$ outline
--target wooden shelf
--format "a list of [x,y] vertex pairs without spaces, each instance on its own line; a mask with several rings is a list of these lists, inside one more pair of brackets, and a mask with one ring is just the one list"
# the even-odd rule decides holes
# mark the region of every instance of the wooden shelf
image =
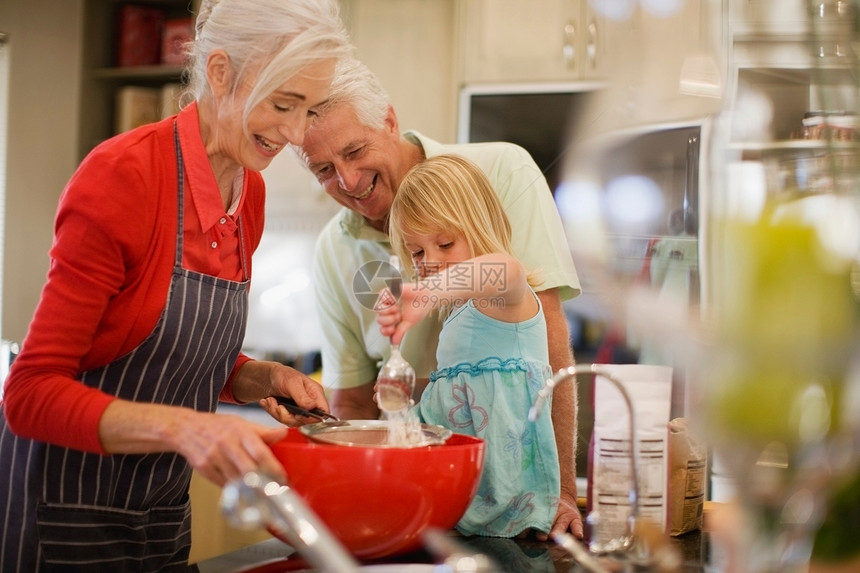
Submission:
[[91,77],[95,79],[117,79],[124,80],[147,79],[160,79],[173,81],[176,78],[180,77],[183,71],[182,66],[174,66],[152,65],[150,66],[116,67],[106,68],[97,68],[91,71]]
[[824,150],[834,149],[847,151],[860,149],[860,142],[852,142],[817,140],[785,140],[781,141],[761,142],[734,142],[729,145],[729,149],[738,151],[763,153],[772,152],[798,152]]
[[175,18],[187,15],[192,17],[196,8],[199,4],[198,0],[84,0],[84,39],[81,76],[80,121],[78,155],[80,160],[96,145],[114,134],[114,122],[116,110],[116,92],[124,86],[131,85],[147,87],[159,87],[166,84],[181,82],[183,71],[182,66],[162,65],[149,65],[118,67],[111,65],[116,61],[118,10],[124,3],[145,4],[165,7],[167,18]]

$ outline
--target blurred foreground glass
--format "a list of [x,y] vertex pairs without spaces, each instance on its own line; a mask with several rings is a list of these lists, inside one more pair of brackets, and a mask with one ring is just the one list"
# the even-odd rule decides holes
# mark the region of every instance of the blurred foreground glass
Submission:
[[[689,378],[688,415],[698,425],[734,478],[743,523],[731,533],[737,550],[725,568],[742,572],[801,571],[808,564],[812,536],[821,519],[829,491],[856,466],[858,421],[857,367],[851,354],[858,347],[858,297],[860,145],[849,127],[858,107],[857,9],[848,1],[809,2],[800,12],[810,17],[806,31],[793,40],[800,55],[782,75],[801,85],[809,130],[800,130],[801,140],[779,132],[785,105],[766,65],[744,74],[719,51],[723,18],[721,1],[676,1],[677,12],[649,13],[651,2],[633,2],[627,43],[615,55],[612,78],[574,129],[563,183],[556,193],[572,251],[585,284],[599,293],[621,330],[642,349],[639,360],[670,364]],[[684,199],[680,225],[666,218],[658,167],[628,158],[642,149],[630,143],[643,135],[693,124],[701,126],[700,159],[687,166],[687,190],[695,181],[697,193]],[[670,253],[655,270],[657,247],[668,247]],[[697,258],[697,282],[682,261]],[[690,21],[699,22],[697,34],[691,33]]]
[[860,256],[860,140],[854,126],[858,111],[857,4],[852,0],[808,1],[806,33],[797,43],[803,49],[792,73],[806,75],[806,110],[793,116],[797,129],[784,133],[785,109],[795,104],[740,74],[732,110],[722,115],[715,131],[710,234],[706,256],[710,264],[708,323],[711,346],[702,379],[705,417],[715,451],[735,477],[751,531],[740,560],[749,571],[804,571],[810,558],[814,534],[824,515],[830,494],[856,469],[858,426],[858,364],[855,357],[858,339],[858,260]]

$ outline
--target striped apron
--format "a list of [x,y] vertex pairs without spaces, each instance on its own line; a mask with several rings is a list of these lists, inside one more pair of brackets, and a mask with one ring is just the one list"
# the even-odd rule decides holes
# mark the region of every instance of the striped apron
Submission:
[[[6,425],[5,416],[0,416],[0,518],[2,522],[0,571],[25,573],[62,571],[123,572],[188,571],[187,561],[190,547],[190,503],[188,493],[191,469],[184,458],[174,453],[105,456],[68,449],[14,436]],[[177,133],[174,126],[178,172],[179,217],[174,270],[165,308],[152,333],[132,352],[101,368],[83,373],[80,382],[126,400],[182,406],[214,413],[219,395],[234,364],[244,336],[247,313],[247,282],[235,282],[182,269],[184,169]],[[240,241],[243,268],[247,268],[240,226]]]

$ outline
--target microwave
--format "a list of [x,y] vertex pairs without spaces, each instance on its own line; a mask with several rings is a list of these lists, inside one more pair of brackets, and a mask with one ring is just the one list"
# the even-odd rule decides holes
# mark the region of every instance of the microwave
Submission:
[[530,153],[545,176],[553,193],[562,178],[565,152],[568,148],[571,135],[570,127],[580,120],[589,100],[602,86],[597,82],[549,82],[545,83],[511,83],[466,85],[460,90],[458,107],[457,138],[458,143],[497,141],[506,141],[520,145]]

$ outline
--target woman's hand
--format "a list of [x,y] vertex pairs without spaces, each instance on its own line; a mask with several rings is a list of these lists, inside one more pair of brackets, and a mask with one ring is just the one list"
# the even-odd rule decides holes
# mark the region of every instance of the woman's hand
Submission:
[[270,378],[272,391],[269,395],[259,401],[260,406],[275,419],[288,426],[297,426],[320,421],[315,417],[297,416],[287,411],[285,407],[278,404],[274,396],[291,397],[299,407],[309,410],[317,408],[330,413],[330,408],[325,396],[324,390],[320,384],[302,373],[278,363],[273,363]]
[[[172,451],[181,454],[197,472],[220,487],[250,471],[263,472],[282,482],[285,478],[284,470],[268,446],[285,436],[286,428],[273,428],[254,423],[238,416],[207,413],[181,407],[114,400],[106,408],[99,422],[99,436],[105,452],[130,454]],[[329,406],[320,384],[301,373],[280,363],[251,360],[242,366],[234,380],[234,396],[241,401],[261,400],[263,407],[277,420],[288,425],[300,425],[314,420],[293,416],[268,396],[276,395],[292,397],[299,406],[308,409],[319,408],[328,411]]]
[[272,428],[250,422],[238,416],[218,414],[197,413],[198,418],[194,422],[193,430],[180,446],[179,452],[200,475],[221,487],[231,480],[240,478],[249,472],[254,471],[267,474],[280,483],[286,483],[286,475],[282,465],[275,457],[269,445],[283,438],[286,432],[286,428]]
[[268,446],[284,436],[286,428],[272,428],[254,423],[237,416],[195,411],[189,408],[156,404],[132,402],[118,399],[108,405],[99,421],[99,436],[106,453],[141,454],[164,452],[175,452],[183,456],[194,469],[220,487],[252,470],[264,472],[281,481],[285,479],[284,470]]
[[233,380],[232,387],[233,398],[241,402],[256,402],[274,418],[285,425],[295,426],[317,421],[313,418],[292,415],[271,396],[291,397],[299,407],[309,410],[316,408],[326,411],[330,411],[322,386],[304,374],[279,362],[270,361],[250,360],[242,365]]

